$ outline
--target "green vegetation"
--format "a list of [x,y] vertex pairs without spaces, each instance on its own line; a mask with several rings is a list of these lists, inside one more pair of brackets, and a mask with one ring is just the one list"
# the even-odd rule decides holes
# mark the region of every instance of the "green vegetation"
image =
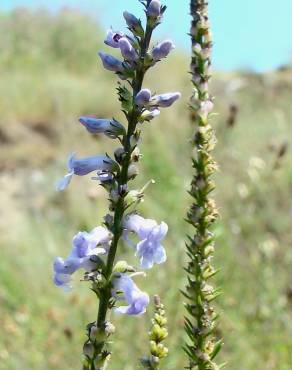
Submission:
[[[73,234],[78,230],[90,228],[99,223],[105,208],[103,190],[88,178],[73,179],[72,186],[62,195],[54,191],[55,180],[65,173],[66,157],[72,151],[85,155],[111,150],[101,140],[90,138],[79,125],[77,119],[80,114],[96,114],[102,117],[122,118],[116,101],[112,75],[102,70],[95,53],[101,46],[102,33],[91,19],[67,11],[54,16],[42,11],[31,13],[25,10],[0,15],[0,201],[1,205],[0,234],[1,259],[0,264],[0,370],[77,370],[84,336],[83,329],[88,321],[95,318],[97,309],[94,296],[89,297],[87,284],[77,282],[73,294],[64,294],[52,285],[51,279],[53,258],[57,255],[67,255]],[[291,143],[292,91],[292,71],[288,70],[264,75],[245,73],[215,74],[212,90],[216,98],[218,115],[212,118],[219,138],[215,155],[220,167],[217,177],[216,199],[221,215],[216,231],[218,238],[215,265],[223,269],[215,282],[225,291],[216,309],[222,313],[219,330],[224,332],[225,345],[218,362],[228,361],[227,368],[239,370],[287,370],[292,368],[291,350],[292,318],[291,252],[292,186],[292,158],[286,153],[281,157],[285,145]],[[157,293],[163,298],[169,318],[169,337],[166,343],[171,355],[165,359],[165,369],[172,370],[182,369],[185,364],[181,347],[183,331],[183,298],[179,292],[184,284],[184,241],[188,226],[183,220],[189,200],[186,192],[191,176],[188,140],[190,130],[186,106],[191,87],[187,73],[188,58],[176,51],[166,63],[156,67],[162,77],[158,81],[154,72],[147,84],[153,91],[181,90],[184,98],[174,108],[162,112],[161,117],[151,124],[157,126],[157,130],[148,130],[147,125],[143,126],[144,134],[141,186],[150,178],[156,179],[156,184],[149,188],[145,206],[153,218],[168,220],[170,231],[167,243],[168,261],[163,268],[155,268],[153,278],[139,280],[139,286],[153,295]],[[133,370],[139,368],[138,358],[144,354],[147,347],[150,312],[144,318],[114,317],[118,329],[113,349],[116,360],[112,364],[113,369]],[[229,111],[231,103],[238,106],[238,115],[233,126]],[[125,246],[119,253],[128,253]]]

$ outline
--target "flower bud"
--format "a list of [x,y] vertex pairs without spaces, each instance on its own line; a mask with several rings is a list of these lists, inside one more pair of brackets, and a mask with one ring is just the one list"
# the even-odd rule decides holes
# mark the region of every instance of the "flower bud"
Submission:
[[145,122],[145,121],[149,122],[159,115],[160,115],[160,110],[156,108],[150,110],[146,110],[141,114],[140,118],[140,122]]
[[110,198],[113,203],[117,203],[120,197],[118,190],[114,189],[112,190],[111,190],[110,194]]
[[154,324],[151,331],[151,335],[150,338],[155,341],[158,342],[159,342],[165,339],[168,335],[167,329],[165,328],[160,327],[158,324]]
[[150,360],[151,366],[151,368],[154,364],[155,368],[158,366],[159,362],[159,357],[155,356],[152,355]]
[[124,148],[120,147],[121,148],[117,148],[114,153],[115,158],[118,163],[121,164],[123,160],[125,155],[125,151]]
[[140,107],[146,106],[149,102],[151,98],[151,91],[148,89],[143,89],[136,95],[135,99],[135,103]]
[[112,138],[116,138],[121,135],[125,135],[125,129],[123,125],[114,119],[108,120],[110,119],[98,119],[94,117],[87,116],[83,116],[79,118],[79,122],[86,128],[89,133],[96,134],[103,133],[109,137]]
[[136,35],[141,37],[144,35],[144,31],[140,20],[132,14],[126,11],[123,13],[124,19],[125,19],[128,26]]
[[139,170],[138,166],[134,165],[136,164],[131,164],[128,169],[128,177],[129,179],[133,179],[139,174]]
[[158,18],[161,14],[161,4],[159,0],[152,0],[149,5],[147,9],[147,16],[151,17],[152,18]]
[[83,353],[86,357],[91,358],[93,357],[94,353],[94,348],[92,344],[90,343],[85,343],[83,349]]
[[127,195],[125,199],[126,204],[129,206],[135,203],[142,201],[144,197],[144,193],[142,191],[138,190],[131,190]]
[[134,162],[138,162],[140,158],[141,154],[140,156],[140,150],[137,146],[132,153],[131,156],[131,160]]
[[104,52],[100,52],[98,53],[102,61],[104,68],[110,71],[116,72],[123,73],[125,69],[122,62],[113,56],[105,53]]
[[210,100],[205,101],[201,102],[200,108],[198,112],[203,118],[207,117],[209,113],[213,110],[214,105],[212,101]]
[[124,59],[130,62],[137,62],[138,58],[139,58],[137,53],[135,49],[130,42],[126,37],[124,37],[119,40],[119,46]]
[[112,215],[110,214],[108,214],[104,216],[104,222],[108,229],[111,229],[114,223],[114,219]]
[[175,47],[172,41],[170,40],[166,40],[162,42],[152,49],[152,56],[154,61],[158,61],[159,60],[167,57],[168,55]]
[[89,334],[89,338],[93,343],[96,339],[97,333],[98,333],[98,329],[96,325],[92,325],[89,331],[90,331]]
[[137,144],[139,144],[141,140],[140,137],[140,131],[136,131],[135,134],[132,135],[130,139],[131,148],[133,148],[137,146]]
[[181,94],[178,92],[174,92],[176,93],[169,93],[158,95],[153,96],[151,99],[150,103],[152,106],[165,107],[169,107],[177,100],[181,97]]
[[115,333],[115,327],[111,322],[107,321],[105,324],[105,332],[107,336],[109,336]]
[[151,340],[150,343],[150,350],[152,355],[157,356],[158,352],[158,350],[157,345],[155,341]]
[[114,267],[113,272],[122,273],[130,272],[134,272],[136,271],[135,268],[129,265],[128,264],[126,261],[118,261]]

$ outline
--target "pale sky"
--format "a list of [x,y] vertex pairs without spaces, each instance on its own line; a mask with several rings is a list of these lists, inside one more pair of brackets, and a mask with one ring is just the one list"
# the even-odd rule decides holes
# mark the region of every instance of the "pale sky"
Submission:
[[[284,64],[292,62],[292,0],[245,0],[210,0],[210,13],[212,24],[215,44],[214,53],[214,68],[228,70],[242,68],[262,71],[269,70]],[[141,14],[141,7],[138,0],[54,0],[47,1],[42,0],[0,0],[0,9],[10,9],[17,6],[39,7],[44,6],[54,10],[67,6],[80,9],[93,15],[106,28],[111,25],[117,29],[124,27],[122,13],[124,9],[137,14]],[[190,19],[188,14],[189,0],[165,0],[164,4],[169,6],[162,26],[158,34],[158,38],[170,38],[174,40],[178,48],[188,49],[189,45],[189,39],[187,35]]]

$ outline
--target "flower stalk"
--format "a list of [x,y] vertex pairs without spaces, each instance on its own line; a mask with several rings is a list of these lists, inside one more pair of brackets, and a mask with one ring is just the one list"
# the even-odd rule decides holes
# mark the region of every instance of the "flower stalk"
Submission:
[[[138,316],[144,313],[149,303],[149,295],[138,288],[133,279],[146,273],[139,272],[125,261],[116,261],[119,243],[122,239],[135,249],[135,254],[140,260],[140,269],[150,269],[155,265],[166,262],[166,252],[161,243],[169,230],[166,223],[144,218],[138,213],[137,207],[143,198],[147,187],[153,180],[149,182],[140,190],[130,189],[130,181],[137,176],[140,153],[138,146],[141,140],[141,130],[138,125],[151,121],[160,113],[160,108],[170,107],[180,97],[180,93],[171,93],[152,95],[151,91],[142,87],[146,72],[162,59],[166,57],[174,47],[173,43],[169,40],[161,43],[150,51],[150,44],[153,31],[160,23],[166,7],[161,5],[160,0],[139,0],[145,8],[146,24],[145,30],[141,21],[128,12],[124,12],[124,18],[132,35],[127,35],[120,31],[108,30],[105,44],[110,47],[120,49],[123,61],[103,52],[98,52],[104,68],[115,73],[120,80],[117,91],[127,123],[126,127],[115,119],[81,116],[79,122],[91,134],[103,134],[113,140],[118,140],[121,146],[115,150],[114,156],[115,160],[108,155],[100,155],[77,159],[74,154],[69,157],[68,172],[57,184],[57,189],[62,191],[69,185],[75,175],[83,176],[95,171],[98,175],[93,178],[109,193],[109,212],[104,218],[104,225],[94,228],[91,232],[81,231],[73,239],[72,251],[66,259],[57,257],[54,264],[54,281],[56,285],[67,290],[71,288],[71,275],[81,268],[85,270],[84,280],[91,283],[91,289],[97,296],[99,303],[96,321],[87,325],[87,339],[83,348],[84,361],[83,370],[104,370],[110,358],[109,339],[115,331],[115,326],[109,321],[111,310],[119,314]],[[139,242],[130,240],[133,234]],[[124,301],[128,305],[118,305]]]
[[[140,52],[139,59],[135,75],[131,83],[132,87],[132,94],[131,105],[125,114],[128,121],[128,128],[126,134],[123,138],[122,142],[124,151],[124,155],[120,165],[120,171],[116,178],[119,198],[114,208],[114,214],[112,227],[113,239],[112,244],[109,250],[108,256],[104,273],[105,283],[98,293],[99,297],[99,305],[97,319],[97,330],[101,332],[105,331],[105,323],[108,310],[112,308],[111,295],[112,284],[111,279],[116,255],[119,242],[123,232],[123,225],[122,221],[128,204],[125,202],[125,198],[128,193],[128,172],[131,161],[131,157],[136,145],[132,145],[132,139],[139,136],[139,132],[135,131],[138,123],[140,111],[135,103],[135,98],[141,89],[145,74],[148,68],[145,62],[145,56],[149,46],[153,29],[148,19],[146,27],[145,36],[140,39]],[[94,365],[99,357],[105,360],[106,356],[109,352],[103,350],[106,344],[106,335],[103,341],[89,340],[93,344],[94,350],[93,354],[90,359],[90,365],[86,370],[99,369]],[[121,102],[127,101],[123,95],[124,90],[118,89]],[[100,362],[103,366],[103,361]]]
[[214,311],[212,303],[221,293],[211,285],[209,281],[217,272],[212,265],[212,260],[214,252],[214,237],[212,227],[219,214],[214,201],[210,196],[215,187],[211,178],[217,167],[211,155],[216,142],[215,135],[210,122],[210,115],[213,108],[213,100],[209,92],[212,41],[208,16],[208,3],[204,0],[191,0],[190,9],[192,20],[190,34],[192,42],[192,50],[191,71],[193,87],[193,93],[190,101],[191,117],[195,132],[192,139],[192,144],[194,148],[193,162],[194,173],[189,193],[194,200],[187,214],[187,221],[194,227],[194,234],[188,237],[187,248],[188,263],[186,267],[187,277],[187,284],[183,293],[187,300],[186,306],[187,314],[185,321],[185,330],[188,337],[184,349],[188,357],[188,369],[209,370],[216,370],[220,368],[214,360],[222,345],[222,340],[217,340],[215,332],[215,324],[218,316]]
[[149,333],[150,345],[150,356],[141,359],[141,363],[144,368],[148,370],[159,370],[160,368],[161,360],[165,358],[168,354],[168,349],[163,343],[168,335],[167,326],[167,320],[165,312],[164,306],[161,302],[160,297],[156,295],[154,298],[155,311],[154,316],[152,320],[152,325],[151,329]]

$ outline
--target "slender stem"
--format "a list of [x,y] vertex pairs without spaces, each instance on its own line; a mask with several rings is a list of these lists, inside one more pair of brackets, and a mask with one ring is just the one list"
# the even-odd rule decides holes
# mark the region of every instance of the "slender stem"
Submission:
[[[126,135],[123,142],[124,144],[125,156],[121,166],[120,174],[117,179],[118,184],[118,188],[128,184],[128,171],[131,160],[132,151],[131,144],[131,138],[135,132],[140,112],[135,104],[135,97],[141,89],[146,71],[144,60],[149,46],[153,29],[148,21],[144,38],[141,47],[140,61],[137,68],[135,77],[132,84],[133,88],[133,105],[128,117],[128,127]],[[122,195],[116,204],[114,213],[113,234],[114,235],[112,244],[109,251],[105,271],[105,276],[107,283],[101,293],[97,318],[97,327],[102,328],[106,319],[106,317],[111,297],[111,284],[110,280],[114,264],[118,246],[122,233],[122,222],[125,210],[125,203],[124,198]],[[101,352],[102,352],[105,342],[100,342],[95,349],[92,364]]]
[[209,93],[209,86],[212,42],[208,17],[208,2],[203,0],[191,0],[190,7],[192,19],[191,35],[192,47],[191,73],[194,87],[190,105],[195,132],[193,137],[194,153],[193,163],[194,173],[190,193],[193,198],[193,202],[187,216],[187,220],[194,228],[194,234],[188,238],[187,251],[189,260],[186,270],[188,274],[188,283],[184,294],[188,299],[186,306],[188,313],[185,323],[185,329],[189,339],[185,347],[189,360],[189,369],[208,370],[215,370],[219,368],[214,360],[221,347],[221,340],[216,343],[215,326],[216,316],[211,302],[218,296],[218,291],[210,285],[209,280],[216,272],[212,265],[212,259],[214,252],[214,240],[212,232],[212,226],[218,215],[215,203],[210,194],[215,189],[211,178],[217,168],[212,156],[215,143],[215,136],[209,120],[209,114],[212,109],[212,98]]

